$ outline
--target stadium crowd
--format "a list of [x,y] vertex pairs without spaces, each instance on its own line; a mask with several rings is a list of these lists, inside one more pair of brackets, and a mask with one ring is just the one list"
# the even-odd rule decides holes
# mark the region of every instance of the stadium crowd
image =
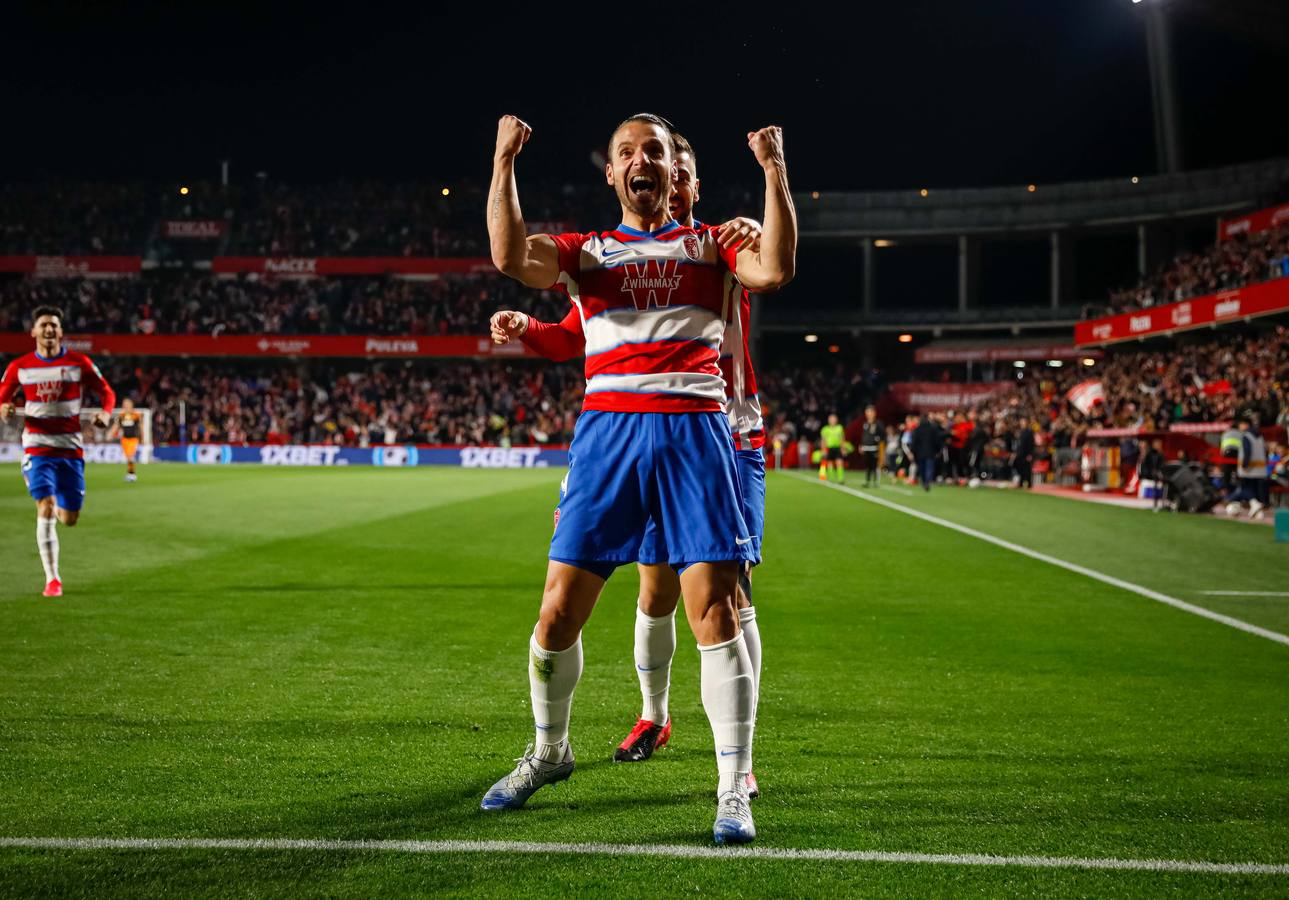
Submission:
[[1118,313],[1179,301],[1260,282],[1289,276],[1289,224],[1262,233],[1241,236],[1208,247],[1200,252],[1180,254],[1132,287],[1110,291],[1108,310],[1097,310],[1095,314]]
[[447,361],[432,363],[329,363],[304,366],[285,363],[193,362],[177,366],[171,361],[145,359],[104,365],[106,376],[118,391],[153,411],[153,440],[158,443],[197,442],[294,444],[319,443],[354,446],[395,443],[474,445],[563,444],[569,442],[582,397],[583,381],[578,367],[541,364]]
[[[222,186],[205,182],[177,185],[56,181],[0,186],[0,255],[134,255],[149,258],[168,258],[162,222],[176,220],[220,220],[227,226],[215,249],[204,254],[263,256],[400,256],[477,257],[489,254],[482,218],[486,185],[470,183],[339,181],[316,184],[293,184],[257,177],[250,183]],[[613,227],[619,214],[611,192],[591,178],[576,184],[535,180],[524,183],[524,213],[533,230],[562,231],[574,212],[581,228]],[[704,208],[708,215],[755,215],[762,205],[761,195],[732,184],[704,186]]]
[[568,301],[552,293],[534,293],[499,275],[447,276],[425,282],[375,277],[334,277],[304,280],[284,278],[221,278],[208,275],[168,275],[133,279],[78,280],[22,278],[0,282],[0,331],[26,331],[30,309],[46,303],[65,311],[67,333],[280,334],[477,334],[486,331],[487,317],[499,308],[520,309],[547,320],[563,316]]

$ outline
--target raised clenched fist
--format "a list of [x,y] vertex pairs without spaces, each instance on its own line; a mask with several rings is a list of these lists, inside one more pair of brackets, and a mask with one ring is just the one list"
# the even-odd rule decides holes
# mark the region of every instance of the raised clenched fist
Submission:
[[525,333],[528,327],[528,316],[521,312],[506,310],[494,313],[490,320],[490,326],[491,338],[495,344],[502,345],[509,343],[513,339],[517,339]]
[[497,137],[496,154],[498,158],[514,157],[518,154],[531,135],[532,129],[520,119],[511,115],[505,115],[499,120]]
[[748,143],[759,163],[764,167],[775,165],[783,165],[784,159],[782,129],[777,126],[768,126],[757,131],[748,133]]

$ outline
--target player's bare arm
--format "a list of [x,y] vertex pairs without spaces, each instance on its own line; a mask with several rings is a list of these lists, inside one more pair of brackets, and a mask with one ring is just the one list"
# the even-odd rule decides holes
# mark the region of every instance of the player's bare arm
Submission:
[[748,144],[763,170],[765,178],[765,208],[763,228],[759,247],[742,249],[737,256],[737,274],[744,287],[751,291],[770,291],[784,286],[794,278],[797,240],[797,220],[789,188],[783,149],[782,129],[777,126],[769,126],[748,134]]
[[492,261],[502,273],[533,288],[548,288],[558,279],[558,252],[553,241],[546,235],[528,236],[520,207],[515,176],[515,161],[533,130],[516,116],[505,115],[499,121],[492,179],[488,199],[487,219]]

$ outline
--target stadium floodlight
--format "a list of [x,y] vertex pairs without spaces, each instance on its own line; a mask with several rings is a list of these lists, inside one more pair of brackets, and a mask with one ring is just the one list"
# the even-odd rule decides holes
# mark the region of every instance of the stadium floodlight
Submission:
[[929,191],[926,187],[919,190],[919,195],[924,198],[929,197]]
[[1017,360],[1013,362],[1013,366],[1018,369],[1024,369],[1026,366],[1026,362],[1022,360]]
[[811,196],[813,200],[818,200],[820,197],[820,191],[812,191]]
[[180,194],[186,196],[189,192],[189,188],[186,186],[182,186],[178,189]]
[[805,342],[810,343],[816,343],[819,339],[817,334],[806,334],[804,338]]
[[445,186],[441,191],[442,196],[449,196],[450,192],[450,188]]
[[875,247],[880,248],[884,248],[896,246],[897,242],[895,240],[887,239],[877,239],[873,242]]
[[1048,366],[1054,368],[1061,368],[1064,364],[1062,360],[1056,359],[1046,361]]
[[1027,191],[1030,193],[1035,193],[1037,188],[1036,189],[1036,185],[1031,183],[1027,185]]
[[913,340],[913,335],[909,333],[903,333],[898,336],[898,341],[901,343],[911,343]]
[[1092,358],[1082,358],[1082,364],[1086,367],[1090,367],[1096,365],[1096,360]]

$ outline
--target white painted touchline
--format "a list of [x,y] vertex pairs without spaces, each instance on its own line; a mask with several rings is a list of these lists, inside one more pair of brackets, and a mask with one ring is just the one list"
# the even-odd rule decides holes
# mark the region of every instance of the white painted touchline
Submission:
[[753,847],[731,848],[681,845],[448,840],[221,839],[217,838],[74,838],[0,837],[0,848],[91,851],[98,850],[214,850],[261,851],[388,852],[411,854],[519,853],[595,856],[639,856],[694,859],[734,857],[767,860],[790,860],[1075,869],[1084,869],[1254,875],[1289,875],[1289,864],[1225,863],[1192,860],[1066,857],[1024,855],[950,854]]
[[814,483],[847,493],[860,499],[961,533],[993,544],[1003,548],[1137,594],[1181,610],[1278,643],[1289,645],[1289,636],[1208,609],[1086,567],[1051,556],[954,522],[838,484],[816,480],[785,471],[785,475],[807,483]]
[[1236,596],[1259,597],[1289,597],[1289,592],[1265,591],[1244,591],[1222,590],[1216,590],[1212,591],[1201,591],[1200,593],[1204,595],[1215,596]]

